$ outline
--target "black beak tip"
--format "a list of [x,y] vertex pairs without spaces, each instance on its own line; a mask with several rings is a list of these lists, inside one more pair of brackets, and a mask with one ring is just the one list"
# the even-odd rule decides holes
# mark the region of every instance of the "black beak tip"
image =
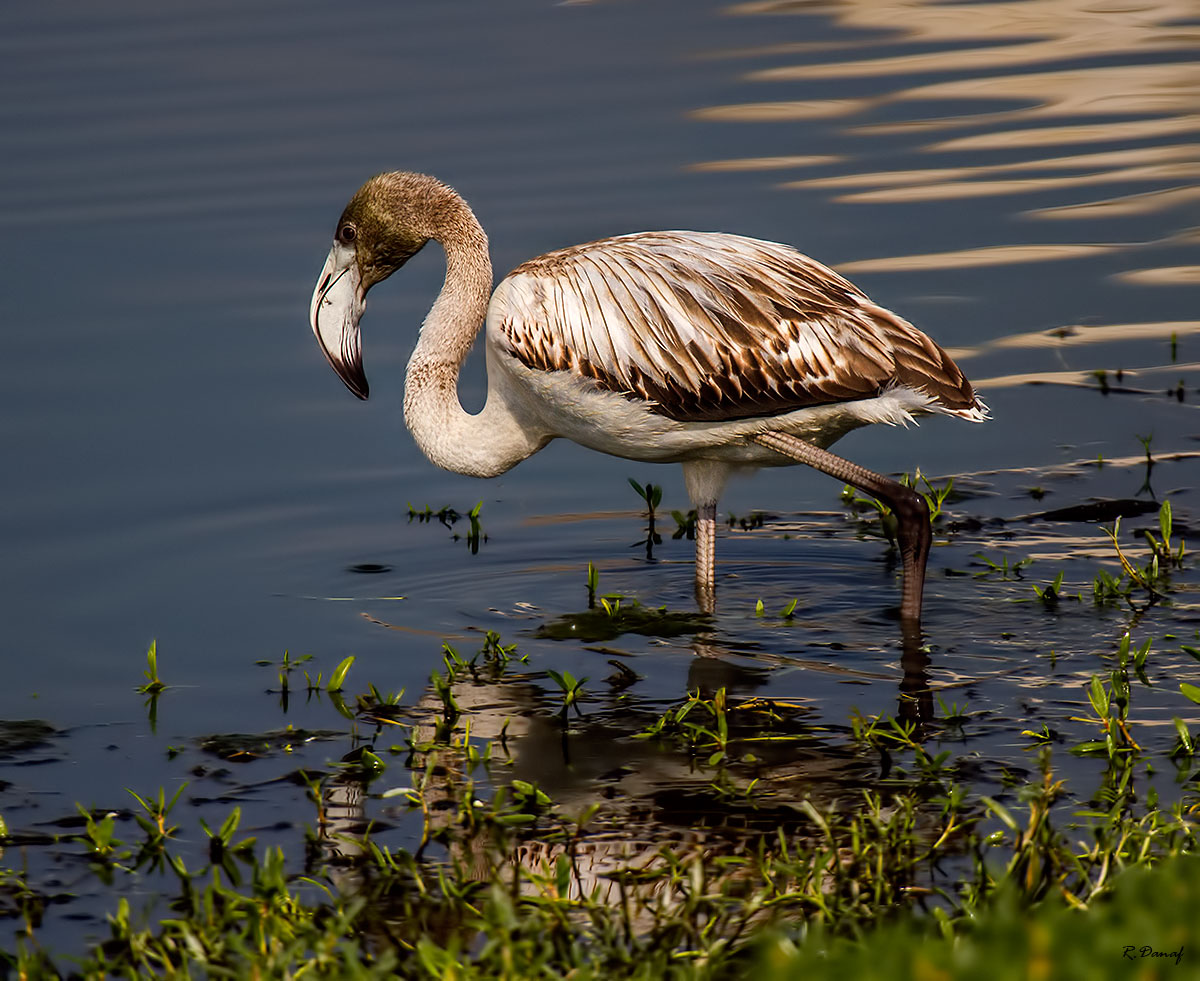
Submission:
[[347,388],[359,399],[365,401],[369,399],[369,386],[365,375],[360,371],[356,373],[342,378]]

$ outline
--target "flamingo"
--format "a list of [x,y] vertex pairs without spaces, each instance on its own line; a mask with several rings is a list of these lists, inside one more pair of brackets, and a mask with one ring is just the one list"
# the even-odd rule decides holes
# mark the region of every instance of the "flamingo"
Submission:
[[[395,171],[370,178],[342,212],[310,305],[310,325],[328,361],[354,396],[368,398],[359,327],[367,293],[434,239],[445,250],[446,280],[422,325],[407,371],[404,398],[405,422],[423,453],[442,469],[482,478],[500,475],[560,437],[599,451],[637,461],[680,462],[695,515],[695,578],[698,603],[706,613],[714,609],[716,506],[733,471],[803,463],[873,495],[894,510],[902,568],[901,621],[918,624],[931,534],[927,504],[913,489],[829,452],[828,447],[850,430],[872,423],[907,425],[916,416],[937,412],[981,423],[989,412],[949,354],[909,322],[877,305],[841,275],[787,245],[716,232],[660,231],[622,235],[547,253],[517,266],[494,290],[486,233],[464,199],[449,186],[428,175]],[[479,414],[465,412],[457,395],[458,374],[481,326],[486,325],[487,399]]]

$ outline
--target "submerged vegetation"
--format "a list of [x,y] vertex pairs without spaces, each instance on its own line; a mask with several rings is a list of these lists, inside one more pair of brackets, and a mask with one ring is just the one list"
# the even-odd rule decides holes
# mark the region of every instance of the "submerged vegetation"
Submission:
[[[137,806],[126,812],[80,810],[79,830],[43,842],[112,890],[104,937],[69,960],[40,943],[40,924],[52,904],[63,902],[19,867],[5,867],[0,884],[3,909],[18,928],[3,962],[19,977],[183,976],[712,978],[754,976],[943,977],[988,967],[988,977],[1028,978],[1047,957],[1087,966],[1087,976],[1124,976],[1135,956],[1140,977],[1173,977],[1180,962],[1192,973],[1188,935],[1200,889],[1196,852],[1200,805],[1197,733],[1178,715],[1170,733],[1138,724],[1138,691],[1163,682],[1150,642],[1125,635],[1083,692],[1091,712],[1024,732],[1034,764],[1024,773],[961,749],[964,731],[981,723],[967,706],[943,701],[904,717],[856,715],[841,727],[817,724],[803,704],[699,689],[655,714],[631,707],[625,740],[688,774],[646,799],[620,791],[561,801],[518,773],[519,738],[472,694],[531,684],[542,692],[540,714],[563,728],[595,725],[587,685],[566,671],[530,675],[518,647],[490,633],[471,657],[447,645],[427,694],[414,703],[370,684],[351,698],[353,657],[307,680],[310,697],[325,698],[346,729],[265,734],[217,755],[274,758],[311,739],[350,739],[353,748],[336,766],[296,772],[297,791],[316,809],[311,827],[285,847],[241,834],[242,810],[234,806],[215,827],[183,828],[184,785],[133,796]],[[1063,754],[1097,760],[1095,786],[1072,787],[1060,770]],[[1200,692],[1185,683],[1177,696],[1181,715]],[[30,841],[8,829],[9,855]],[[282,684],[299,661],[286,656],[278,672]],[[660,793],[684,795],[666,808]],[[416,845],[395,842],[399,826]]]
[[[428,524],[436,521],[452,531],[452,540],[456,542],[462,538],[454,529],[455,524],[465,516],[448,505],[436,510],[428,505],[418,511],[410,501],[407,506],[407,517],[408,523]],[[487,542],[487,535],[483,531],[480,517],[483,501],[481,500],[465,514],[469,526],[465,539],[471,553],[477,555],[481,542]]]
[[[1,827],[0,909],[9,931],[0,959],[8,976],[551,978],[1034,977],[1186,977],[1200,974],[1190,935],[1200,889],[1200,734],[1197,727],[1199,638],[1189,611],[1195,566],[1169,499],[1157,505],[1157,527],[1122,534],[1120,512],[1091,530],[1102,558],[1056,566],[1009,549],[1001,536],[975,541],[969,570],[947,570],[992,604],[1013,604],[1023,625],[1087,620],[1100,639],[1075,652],[1029,650],[1043,681],[1012,719],[978,703],[973,684],[932,683],[928,665],[939,653],[902,637],[897,711],[832,715],[808,699],[758,695],[735,675],[714,673],[733,644],[715,617],[644,605],[634,597],[604,590],[595,564],[578,581],[582,612],[541,617],[516,639],[488,629],[476,640],[441,644],[440,664],[415,698],[362,679],[354,654],[323,661],[306,654],[261,661],[285,716],[302,702],[317,724],[209,735],[189,746],[160,742],[179,778],[166,787],[115,788],[107,804],[79,800],[74,813],[30,828]],[[688,646],[698,674],[684,696],[666,702],[637,696],[646,680],[628,650],[596,646],[614,672],[541,665],[522,649],[532,642],[608,643],[619,637]],[[809,597],[753,594],[736,617],[741,630],[804,636]],[[966,523],[954,512],[961,490],[918,474],[938,537],[952,539]],[[179,690],[163,684],[154,643],[140,687],[151,729]],[[87,908],[88,944],[65,952],[48,937],[49,923],[76,904]],[[269,783],[300,817],[278,824],[248,819],[254,797]],[[849,519],[861,535],[888,537],[885,509],[848,495]],[[663,490],[631,481],[646,506],[648,554]],[[756,513],[730,530],[778,535],[774,520]],[[672,512],[681,538],[694,516]],[[232,782],[225,765],[258,775]],[[427,508],[415,521],[453,520]]]

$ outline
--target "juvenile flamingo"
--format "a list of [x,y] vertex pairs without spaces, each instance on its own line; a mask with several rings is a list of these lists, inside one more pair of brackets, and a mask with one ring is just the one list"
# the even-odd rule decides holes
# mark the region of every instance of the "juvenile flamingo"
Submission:
[[[406,423],[426,457],[446,470],[483,478],[503,473],[559,436],[618,457],[651,462],[680,462],[696,515],[696,592],[702,610],[713,610],[716,505],[728,477],[735,470],[804,463],[881,499],[896,514],[903,569],[900,615],[910,625],[918,622],[931,535],[926,501],[911,489],[827,451],[845,433],[869,423],[906,424],[919,414],[940,413],[983,422],[988,411],[949,354],[911,324],[876,304],[839,274],[788,246],[723,233],[667,231],[623,235],[548,253],[519,265],[493,290],[487,237],[468,205],[452,188],[426,175],[398,172],[374,176],[359,189],[342,214],[309,308],[312,328],[330,364],[353,394],[366,400],[369,389],[362,365],[359,324],[368,290],[398,269],[432,239],[442,244],[446,259],[446,281],[422,326],[407,370],[404,407]],[[456,391],[460,368],[484,323],[488,377],[487,403],[477,415],[463,410]]]

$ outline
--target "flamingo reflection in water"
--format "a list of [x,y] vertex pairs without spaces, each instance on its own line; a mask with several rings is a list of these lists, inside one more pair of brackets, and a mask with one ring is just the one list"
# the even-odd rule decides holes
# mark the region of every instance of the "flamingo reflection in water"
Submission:
[[[774,671],[761,655],[751,661],[726,647],[717,655],[687,660],[687,725],[662,725],[661,701],[629,697],[626,680],[618,676],[590,685],[586,708],[566,719],[540,677],[513,659],[446,673],[445,690],[429,687],[411,708],[359,698],[354,743],[345,768],[322,785],[318,842],[329,874],[344,895],[363,897],[380,923],[428,915],[431,931],[454,929],[454,917],[439,925],[437,891],[403,889],[406,873],[431,883],[446,876],[464,890],[472,883],[502,883],[535,902],[550,880],[559,898],[622,909],[640,933],[683,905],[675,885],[680,862],[703,861],[711,870],[724,860],[727,880],[737,879],[739,864],[760,848],[769,855],[783,839],[800,864],[811,859],[819,881],[831,873],[819,863],[825,842],[805,813],[810,802],[823,812],[855,815],[864,810],[863,790],[878,785],[879,761],[842,737],[806,704],[766,697]],[[393,752],[385,785],[398,787],[394,797],[369,792],[359,761],[363,750],[407,739],[408,759]],[[372,842],[394,848],[397,834],[416,842],[412,819],[421,818],[420,844],[397,850],[381,876]],[[727,720],[727,741],[717,763],[693,724],[719,730],[714,711]],[[913,832],[930,842],[938,834],[938,806],[912,812]],[[899,704],[917,707],[905,694],[915,683],[928,690],[926,677],[909,678],[906,663]],[[888,874],[898,888],[912,885],[910,869],[897,868]],[[522,814],[521,823],[489,818],[499,812]],[[507,805],[490,793],[508,787]],[[694,641],[718,643],[700,632]],[[889,806],[886,820],[903,815]]]

